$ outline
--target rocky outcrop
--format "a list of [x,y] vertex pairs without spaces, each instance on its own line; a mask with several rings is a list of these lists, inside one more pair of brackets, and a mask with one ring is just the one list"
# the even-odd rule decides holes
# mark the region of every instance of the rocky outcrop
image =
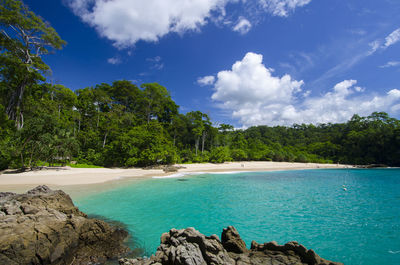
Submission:
[[89,218],[75,207],[70,197],[61,190],[54,191],[45,186],[39,186],[25,194],[0,193],[0,264],[16,265],[27,264],[75,264],[95,264],[124,253],[128,250],[121,242],[129,235],[122,229],[111,226],[103,221]]
[[267,265],[338,265],[343,263],[332,262],[319,257],[312,249],[308,250],[303,246],[295,242],[290,242],[284,245],[279,245],[275,242],[260,244],[253,241],[250,249],[247,249],[245,242],[241,239],[237,231],[234,227],[230,226],[222,231],[221,242],[216,234],[209,237],[205,236],[193,228],[189,228],[180,230],[172,229],[168,233],[164,233],[161,237],[161,243],[154,255],[148,259],[139,258],[135,259],[120,259],[120,265],[226,265],[256,265],[260,264]]

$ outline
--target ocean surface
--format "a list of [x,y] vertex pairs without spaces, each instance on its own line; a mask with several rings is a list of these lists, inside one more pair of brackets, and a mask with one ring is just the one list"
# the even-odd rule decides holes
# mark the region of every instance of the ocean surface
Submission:
[[400,265],[400,169],[320,169],[314,170],[263,172],[249,172],[225,174],[202,174],[172,178],[136,180],[128,180],[96,194],[90,193],[72,197],[81,211],[124,223],[133,236],[130,241],[131,247],[141,248],[148,256],[156,251],[161,234],[172,228],[194,227],[206,235],[216,234],[220,236],[223,228],[232,225],[236,227],[248,246],[253,239],[260,243],[274,240],[281,244],[291,241],[296,241],[314,250],[321,256],[330,260],[343,262],[348,265]]

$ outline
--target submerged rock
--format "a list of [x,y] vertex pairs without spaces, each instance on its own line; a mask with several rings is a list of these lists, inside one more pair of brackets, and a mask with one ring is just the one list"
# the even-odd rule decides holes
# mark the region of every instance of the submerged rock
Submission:
[[252,242],[250,250],[246,248],[245,244],[234,227],[230,226],[222,231],[221,242],[216,234],[209,237],[205,236],[193,228],[189,228],[180,230],[172,229],[168,233],[164,233],[161,237],[161,243],[154,255],[147,259],[140,258],[134,259],[120,259],[120,265],[204,265],[208,264],[213,265],[256,265],[260,264],[271,265],[339,265],[343,263],[332,262],[319,257],[312,249],[308,250],[303,246],[295,242],[290,242],[282,246],[274,242],[259,244],[254,241]]
[[127,247],[122,244],[123,240],[128,236],[127,232],[121,229],[113,227],[103,221],[89,218],[74,205],[69,195],[60,190],[54,191],[46,186],[39,186],[25,194],[0,193],[0,264],[16,265],[27,264],[95,264],[117,256],[128,251]]

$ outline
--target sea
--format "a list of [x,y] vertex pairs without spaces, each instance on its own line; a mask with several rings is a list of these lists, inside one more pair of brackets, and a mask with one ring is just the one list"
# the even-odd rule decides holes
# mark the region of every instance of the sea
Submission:
[[206,235],[216,234],[220,236],[223,228],[234,225],[249,248],[252,240],[262,243],[276,240],[280,245],[290,241],[296,241],[313,250],[323,258],[349,265],[400,265],[400,169],[314,169],[287,171],[211,173],[185,175],[179,174],[166,178],[155,178],[138,180],[126,179],[110,187],[93,192],[83,192],[73,195],[74,202],[83,212],[124,226],[130,233],[131,237],[127,243],[139,255],[149,256],[155,252],[160,242],[161,234],[175,228],[193,227]]

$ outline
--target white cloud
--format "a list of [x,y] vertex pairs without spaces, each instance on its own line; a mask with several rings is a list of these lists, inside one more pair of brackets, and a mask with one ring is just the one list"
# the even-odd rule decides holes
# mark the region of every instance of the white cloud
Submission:
[[205,76],[203,77],[199,77],[197,80],[197,82],[200,86],[213,85],[215,81],[215,77],[213,76]]
[[355,91],[360,92],[364,92],[365,90],[365,88],[359,86],[355,86],[357,87],[354,87]]
[[216,11],[221,8],[226,4],[226,0],[149,0],[145,1],[141,0],[67,0],[74,13],[80,16],[83,21],[96,28],[100,34],[115,42],[115,46],[124,47],[135,44],[138,40],[151,41],[156,41],[161,37],[171,32],[182,33],[192,30],[197,30],[203,25],[207,24],[207,18],[210,16],[212,11]]
[[385,38],[385,42],[384,47],[386,48],[400,41],[400,28],[398,28]]
[[[74,13],[80,17],[85,22],[97,30],[101,36],[105,37],[114,42],[114,45],[120,48],[124,48],[133,45],[140,40],[151,42],[155,42],[169,33],[174,33],[183,34],[188,31],[199,31],[201,27],[211,21],[224,24],[226,15],[225,7],[229,4],[235,4],[242,13],[246,13],[245,9],[240,8],[248,3],[244,0],[145,0],[65,0]],[[258,0],[255,4],[260,7],[268,13],[277,16],[286,16],[297,7],[306,5],[312,0]],[[239,24],[234,27],[238,32],[245,32],[249,30],[251,26],[251,22],[247,20],[239,20]],[[244,16],[246,14],[238,14],[236,17]]]
[[109,58],[108,57],[107,62],[114,65],[119,64],[123,61],[119,60],[121,59],[117,57],[111,57],[113,58]]
[[274,15],[279,16],[288,16],[289,12],[293,11],[295,8],[303,6],[311,2],[311,0],[259,0],[262,6],[268,11]]
[[243,35],[249,32],[252,26],[252,25],[246,18],[242,17],[240,17],[238,23],[233,27],[233,31],[239,32],[239,33]]
[[294,123],[316,123],[343,122],[349,119],[353,114],[368,115],[374,111],[398,112],[400,100],[400,90],[394,89],[381,96],[364,94],[364,89],[356,85],[357,80],[345,80],[335,85],[333,89],[319,96],[313,97],[308,96],[309,92],[299,93],[304,82],[294,80],[288,75],[280,76],[273,76],[271,71],[262,62],[262,55],[248,52],[243,59],[234,63],[232,69],[219,72],[214,87],[215,91],[212,96],[213,100],[219,103],[219,107],[232,113],[232,117],[238,120],[243,126],[248,126],[264,124],[273,125],[290,125]]
[[303,97],[305,97],[305,98],[309,96],[311,94],[311,90],[308,90],[303,93]]
[[160,56],[156,56],[152,58],[148,58],[145,60],[151,63],[151,64],[150,68],[153,69],[160,70],[164,68],[164,62],[163,64],[162,59]]
[[369,42],[370,50],[367,54],[368,56],[374,54],[381,46],[381,44],[379,40],[376,40],[374,41],[370,43]]
[[400,61],[390,61],[385,64],[381,66],[378,67],[382,68],[386,68],[400,66]]
[[384,43],[382,45],[382,40],[376,40],[370,43],[369,42],[370,50],[367,54],[368,56],[374,54],[376,51],[381,50],[387,49],[389,47],[400,41],[400,28],[398,28],[387,36],[385,39]]
[[159,56],[156,56],[152,58],[148,58],[145,60],[152,62],[159,62],[163,59]]
[[367,31],[363,29],[353,29],[348,31],[350,32],[350,33],[354,35],[363,36],[367,34]]

